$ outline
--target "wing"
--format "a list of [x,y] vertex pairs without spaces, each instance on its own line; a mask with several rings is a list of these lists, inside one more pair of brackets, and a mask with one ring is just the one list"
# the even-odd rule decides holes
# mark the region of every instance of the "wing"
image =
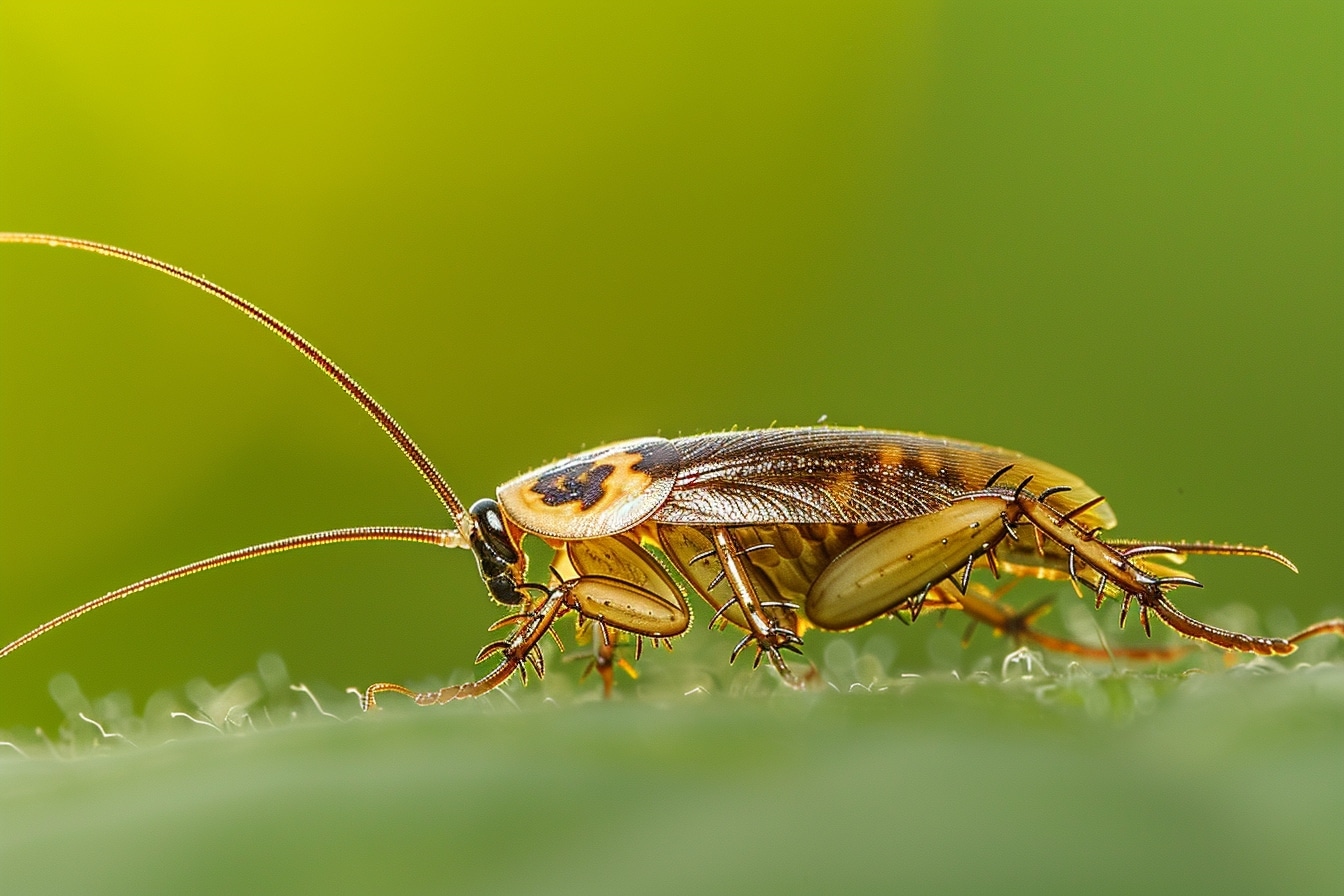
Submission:
[[[1072,488],[1064,506],[1075,506],[1098,496],[1079,478],[1050,464],[1001,448],[931,436],[890,431],[817,427],[717,433],[671,440],[682,460],[674,486],[652,518],[657,523],[699,525],[749,525],[770,523],[829,524],[896,522],[944,508],[955,498],[983,489],[996,472],[1012,463],[1013,469],[995,485],[1011,489],[1030,474],[1032,494],[1058,485]],[[1077,518],[1090,526],[1114,527],[1116,517],[1104,503]]]

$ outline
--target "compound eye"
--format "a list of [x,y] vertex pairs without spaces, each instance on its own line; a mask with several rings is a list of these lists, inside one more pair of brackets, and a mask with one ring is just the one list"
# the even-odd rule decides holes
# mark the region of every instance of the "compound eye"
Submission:
[[507,564],[515,564],[519,558],[517,550],[509,536],[502,513],[496,500],[485,498],[477,501],[472,505],[469,512],[476,524],[477,533],[494,557]]

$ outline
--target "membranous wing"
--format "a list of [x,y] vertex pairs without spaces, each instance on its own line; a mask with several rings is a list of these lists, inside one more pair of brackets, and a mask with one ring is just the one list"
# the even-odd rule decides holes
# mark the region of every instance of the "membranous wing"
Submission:
[[[1022,454],[995,447],[937,437],[889,431],[814,427],[718,433],[674,439],[673,444],[680,456],[680,469],[672,490],[652,519],[662,524],[719,525],[857,523],[897,522],[938,510],[960,496],[983,489],[992,476],[1006,465],[1015,465],[995,486],[1012,487],[1030,474],[1032,493],[1056,486],[1070,486],[1069,506],[1089,500],[1097,494],[1071,473]],[[1085,515],[1092,525],[1110,529],[1116,522],[1111,510],[1102,504]]]

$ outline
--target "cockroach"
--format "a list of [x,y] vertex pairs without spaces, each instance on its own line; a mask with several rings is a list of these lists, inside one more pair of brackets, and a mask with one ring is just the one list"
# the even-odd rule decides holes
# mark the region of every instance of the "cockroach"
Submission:
[[[367,710],[381,692],[403,694],[424,706],[484,694],[531,667],[540,678],[546,669],[538,643],[571,613],[595,646],[596,665],[610,690],[617,643],[633,640],[636,659],[646,639],[658,645],[687,631],[692,613],[673,571],[714,610],[709,624],[742,631],[729,662],[750,648],[758,665],[764,657],[789,686],[801,688],[815,675],[794,673],[783,653],[800,651],[807,630],[848,631],[887,616],[914,623],[927,608],[961,611],[976,623],[1047,648],[1091,658],[1168,659],[1180,652],[1169,648],[1096,648],[1042,633],[1031,625],[1040,607],[1015,612],[969,580],[978,566],[998,577],[1058,579],[1094,593],[1096,607],[1117,599],[1121,628],[1134,604],[1147,634],[1154,616],[1183,636],[1231,651],[1273,656],[1290,654],[1305,637],[1344,632],[1344,619],[1325,620],[1286,638],[1256,636],[1214,627],[1182,613],[1168,597],[1175,588],[1202,586],[1172,566],[1195,554],[1264,557],[1296,571],[1289,559],[1267,547],[1203,542],[1102,539],[1117,520],[1103,497],[1070,472],[1016,452],[976,443],[886,430],[819,427],[734,431],[675,438],[643,437],[587,450],[518,476],[500,486],[495,495],[465,507],[424,452],[362,386],[295,331],[248,301],[190,272],[135,252],[77,238],[0,232],[0,241],[72,248],[127,260],[181,279],[227,302],[287,341],[345,390],[385,431],[425,478],[453,520],[453,529],[373,525],[317,532],[246,547],[163,572],[91,600],[37,627],[0,650],[0,658],[76,617],[149,587],[234,562],[288,550],[358,540],[410,541],[472,551],[487,592],[508,613],[491,628],[510,631],[478,653],[477,664],[497,654],[497,665],[476,680],[421,694],[391,682],[370,685],[360,699]],[[541,539],[555,552],[547,584],[527,580],[526,534]]]

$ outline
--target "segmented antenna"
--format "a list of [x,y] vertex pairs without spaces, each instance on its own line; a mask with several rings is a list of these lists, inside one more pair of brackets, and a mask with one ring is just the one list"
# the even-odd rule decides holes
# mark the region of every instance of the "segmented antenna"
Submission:
[[[189,271],[136,252],[87,240],[41,234],[0,232],[0,243],[33,244],[76,249],[127,260],[186,282],[222,299],[277,334],[320,368],[363,408],[397,444],[435,492],[462,532],[470,526],[466,510],[431,461],[389,413],[383,409],[365,389],[314,346],[292,329],[260,308],[229,291]],[[11,645],[0,656],[15,646]]]
[[228,564],[283,551],[341,542],[375,540],[411,541],[446,547],[468,547],[465,538],[456,530],[438,530],[415,527],[386,527],[368,526],[333,530],[296,536],[240,549],[188,564],[153,576],[110,592],[75,608],[45,623],[0,649],[0,659],[59,626],[114,601],[163,583]]

